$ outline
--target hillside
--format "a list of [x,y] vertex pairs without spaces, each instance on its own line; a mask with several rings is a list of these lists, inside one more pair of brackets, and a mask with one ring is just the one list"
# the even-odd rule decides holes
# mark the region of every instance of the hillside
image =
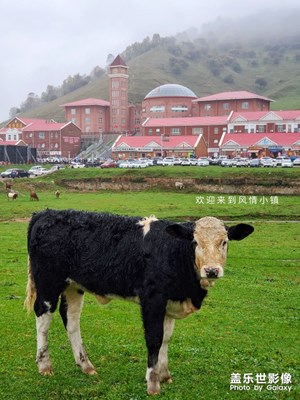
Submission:
[[[174,37],[162,38],[156,33],[152,39],[147,38],[141,43],[135,43],[127,47],[122,54],[129,67],[129,101],[135,104],[140,103],[148,92],[159,85],[166,83],[176,83],[184,85],[191,89],[200,97],[222,91],[239,90],[247,90],[276,100],[271,105],[272,109],[300,109],[300,27],[295,31],[280,32],[273,33],[269,30],[267,34],[259,39],[255,35],[249,36],[249,32],[243,38],[241,23],[247,23],[241,20],[239,24],[232,24],[232,32],[227,20],[206,26],[206,31],[200,36],[195,35],[191,40],[189,33],[183,33]],[[21,114],[26,117],[47,118],[53,118],[58,121],[64,121],[64,109],[61,105],[68,102],[90,97],[108,100],[108,78],[106,74],[101,78],[92,80],[83,87],[53,101]],[[220,34],[221,27],[226,28],[226,37]],[[281,26],[284,25],[284,16],[281,14]],[[299,11],[294,17],[300,17]],[[257,33],[262,31],[257,27]]]

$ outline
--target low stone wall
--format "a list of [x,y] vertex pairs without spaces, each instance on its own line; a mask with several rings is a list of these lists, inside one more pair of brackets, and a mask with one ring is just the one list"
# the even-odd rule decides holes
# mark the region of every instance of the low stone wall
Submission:
[[102,190],[119,191],[141,191],[154,189],[169,190],[181,190],[175,188],[175,182],[181,181],[185,187],[180,191],[192,192],[207,193],[241,194],[274,195],[300,195],[300,180],[289,180],[255,181],[248,179],[190,179],[148,178],[118,177],[116,178],[104,178],[61,180],[58,184],[69,189],[84,191],[98,191]]

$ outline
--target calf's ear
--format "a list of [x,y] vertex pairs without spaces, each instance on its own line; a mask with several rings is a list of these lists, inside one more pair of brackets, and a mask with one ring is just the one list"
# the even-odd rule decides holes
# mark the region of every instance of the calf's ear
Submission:
[[193,240],[193,232],[187,228],[179,224],[172,224],[168,226],[165,229],[167,233],[176,238],[181,239]]
[[228,235],[229,240],[242,240],[251,234],[254,230],[254,228],[250,225],[241,223],[230,227],[226,227]]

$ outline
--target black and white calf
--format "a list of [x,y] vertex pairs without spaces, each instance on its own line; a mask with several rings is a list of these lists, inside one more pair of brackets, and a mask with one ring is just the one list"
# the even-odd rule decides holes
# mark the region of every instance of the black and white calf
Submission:
[[25,305],[30,310],[33,306],[36,315],[37,337],[37,363],[40,373],[44,375],[53,374],[48,349],[48,330],[60,298],[59,310],[70,340],[75,360],[85,374],[96,374],[95,369],[89,359],[82,342],[80,331],[80,316],[85,291],[93,294],[102,305],[117,297],[132,300],[140,304],[148,353],[148,365],[146,375],[148,394],[156,394],[160,393],[160,381],[172,381],[168,366],[168,343],[174,327],[174,319],[181,319],[200,309],[201,304],[207,293],[207,289],[217,279],[223,276],[227,253],[228,240],[241,240],[253,232],[253,227],[246,224],[240,224],[227,228],[223,222],[213,217],[204,217],[195,222],[176,224],[153,217],[141,218],[68,210],[63,211],[45,210],[32,216],[28,231],[29,273]]

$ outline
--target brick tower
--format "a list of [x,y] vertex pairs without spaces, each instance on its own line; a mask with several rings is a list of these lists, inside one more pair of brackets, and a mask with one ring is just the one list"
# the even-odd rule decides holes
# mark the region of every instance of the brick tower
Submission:
[[121,132],[123,133],[129,131],[129,116],[128,93],[128,67],[119,54],[109,66],[109,85],[110,107],[110,130],[113,132]]

